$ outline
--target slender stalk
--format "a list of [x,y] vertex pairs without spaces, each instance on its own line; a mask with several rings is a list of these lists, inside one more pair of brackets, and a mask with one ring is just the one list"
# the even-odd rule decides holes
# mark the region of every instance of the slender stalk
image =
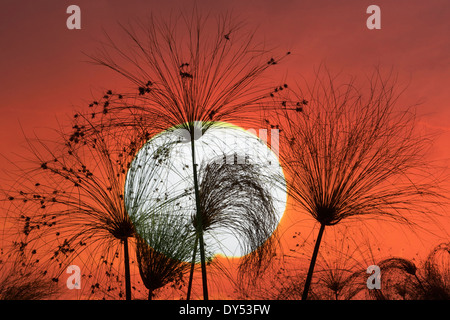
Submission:
[[207,279],[206,268],[205,253],[203,236],[203,232],[201,230],[199,237],[199,245],[201,260],[202,281],[203,283],[203,292],[204,300],[208,300],[208,294]]
[[208,300],[207,276],[206,271],[205,251],[204,246],[202,218],[202,214],[201,210],[199,188],[197,170],[197,166],[195,156],[195,147],[194,130],[192,130],[191,137],[191,149],[193,170],[194,186],[195,191],[196,207],[197,223],[196,230],[199,243],[200,254],[201,262],[202,282],[203,286],[203,296],[204,300]]
[[125,237],[123,241],[124,241],[124,253],[125,273],[125,284],[126,300],[131,300],[131,286],[130,271],[129,258],[128,241],[128,237]]
[[192,287],[193,276],[195,264],[195,259],[197,251],[198,243],[198,237],[196,237],[194,245],[194,249],[192,259],[190,273],[189,281],[188,286],[187,296],[186,300],[190,300],[191,291]]
[[153,296],[153,290],[149,289],[148,298],[149,301],[152,300]]
[[314,269],[316,260],[318,253],[322,237],[324,232],[325,226],[325,224],[321,224],[318,236],[315,245],[308,272],[303,292],[302,296],[302,300],[307,300],[307,298],[311,282]]

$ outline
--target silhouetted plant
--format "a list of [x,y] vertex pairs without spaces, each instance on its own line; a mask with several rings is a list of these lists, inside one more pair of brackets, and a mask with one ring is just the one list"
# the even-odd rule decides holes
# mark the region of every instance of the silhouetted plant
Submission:
[[[209,237],[222,237],[226,235],[238,241],[240,247],[240,251],[244,254],[239,265],[240,275],[252,278],[256,277],[270,262],[275,254],[277,243],[275,232],[278,222],[269,187],[271,176],[264,172],[265,164],[261,165],[247,156],[244,163],[238,163],[237,157],[246,157],[235,152],[232,163],[224,161],[231,156],[226,155],[207,163],[201,163],[199,179],[199,194],[202,224],[197,222],[198,214],[192,216],[192,224],[196,230],[197,238],[199,233],[198,226],[202,225],[202,233]],[[219,246],[221,242],[219,238]]]
[[450,247],[450,243],[442,243],[433,249],[425,260],[418,266],[412,261],[407,259],[396,257],[385,259],[378,263],[382,273],[381,286],[381,290],[369,290],[368,294],[372,298],[379,300],[396,300],[400,299],[407,300],[446,300],[450,299],[450,274],[449,269]]
[[5,253],[1,248],[0,257],[0,300],[40,300],[54,298],[60,294],[60,290],[56,282],[52,278],[49,272],[39,264],[39,260],[33,256],[34,248],[29,252],[25,251],[26,242],[18,242]]
[[171,164],[170,153],[170,143],[164,144],[153,149],[148,145],[153,142],[150,140],[134,158],[127,175],[127,180],[125,186],[125,205],[128,213],[135,226],[136,234],[136,253],[139,271],[145,287],[149,290],[148,299],[153,299],[154,291],[172,282],[174,286],[182,280],[183,273],[189,269],[188,260],[193,249],[194,235],[187,222],[178,212],[182,209],[182,198],[188,191],[184,191],[179,194],[175,190],[171,190],[169,181],[171,174],[176,173],[176,168]]
[[[211,32],[210,21],[194,10],[191,16],[181,14],[170,20],[158,20],[152,17],[148,22],[123,27],[130,44],[118,45],[110,38],[97,55],[91,57],[94,62],[107,67],[124,76],[138,86],[138,93],[133,96],[118,96],[115,103],[108,102],[108,106],[92,103],[93,108],[103,107],[104,113],[114,113],[113,125],[129,124],[134,121],[160,131],[175,127],[187,130],[191,144],[192,174],[195,194],[197,215],[201,216],[195,140],[218,121],[230,122],[234,121],[247,122],[255,122],[255,112],[259,112],[262,106],[271,105],[274,86],[265,85],[263,81],[267,70],[279,62],[282,58],[272,56],[264,47],[256,45],[252,33],[245,33],[227,16],[218,19],[215,32]],[[202,232],[203,228],[200,224],[197,229],[200,233],[198,238],[201,261],[204,300],[208,300],[208,292],[204,241]],[[202,223],[202,219],[196,219],[198,223]]]
[[412,277],[417,279],[417,267],[413,262],[406,259],[396,257],[392,257],[381,261],[377,264],[380,268],[382,277],[381,280],[381,289],[375,289],[369,290],[369,295],[377,300],[381,300],[416,299],[411,294],[415,295],[415,281],[411,281]]
[[361,235],[357,236],[351,233],[348,226],[335,227],[333,236],[323,239],[322,249],[318,256],[316,271],[316,280],[311,287],[310,292],[310,298],[317,300],[343,300],[360,299],[360,293],[367,289],[367,276],[366,270],[369,265],[374,263],[371,248],[360,240]]
[[149,291],[148,296],[149,301],[153,298],[154,291],[166,285],[171,282],[176,286],[182,287],[183,275],[188,271],[190,266],[188,262],[193,249],[193,239],[194,235],[184,220],[179,217],[174,211],[179,209],[173,202],[162,206],[157,210],[143,219],[142,223],[138,223],[136,251],[140,274],[144,284]]
[[359,89],[353,81],[347,84],[341,84],[329,74],[322,75],[319,73],[311,86],[298,94],[298,103],[293,105],[285,103],[280,107],[285,116],[279,121],[283,139],[282,152],[289,183],[288,191],[298,206],[316,220],[320,226],[303,293],[303,299],[307,299],[315,264],[325,227],[335,225],[346,219],[359,219],[376,218],[380,220],[386,218],[399,222],[413,224],[413,217],[425,218],[432,216],[432,208],[440,198],[438,185],[431,174],[428,174],[429,163],[425,159],[429,139],[416,133],[416,123],[415,114],[412,109],[399,109],[396,82],[389,78],[384,79],[377,73],[370,79],[368,87]]
[[424,280],[420,283],[426,283],[422,299],[433,299],[450,300],[450,243],[442,243],[433,249],[428,256],[424,265],[424,274],[423,276]]
[[[258,273],[270,262],[276,243],[274,233],[278,223],[277,214],[269,188],[272,178],[265,164],[260,164],[249,155],[231,154],[221,154],[220,147],[212,140],[205,145],[200,145],[204,153],[209,154],[203,148],[212,148],[214,155],[204,155],[199,172],[199,193],[202,223],[203,228],[201,232],[205,236],[210,247],[205,254],[207,260],[212,261],[213,256],[218,253],[229,254],[230,250],[223,241],[230,238],[244,256],[240,260],[240,274]],[[147,186],[139,181],[150,168],[157,167],[154,163],[159,161],[150,155],[163,154],[172,162],[170,167],[158,166],[158,176],[164,176],[165,186],[161,186],[159,192],[163,195],[167,195],[166,188],[172,185],[171,200],[174,206],[170,210],[171,214],[178,216],[188,228],[195,242],[192,248],[191,269],[186,297],[190,300],[195,263],[200,260],[197,249],[199,240],[198,217],[195,207],[192,183],[189,172],[189,160],[176,158],[188,150],[187,142],[173,130],[167,130],[148,142],[135,158],[130,168],[125,191],[125,198],[128,203],[127,209],[133,221],[140,219],[145,226],[146,215],[150,214],[149,219],[153,221],[154,204],[150,203],[146,197],[140,199],[134,196],[137,185]],[[151,194],[152,190],[137,192],[142,195]],[[164,254],[164,249],[162,245],[158,251]],[[225,126],[222,130],[234,130]],[[243,162],[236,162],[239,157]],[[248,139],[254,139],[249,135]]]
[[[315,276],[311,284],[309,299],[316,300],[341,300],[360,299],[367,290],[366,280],[368,276],[365,272],[368,264],[375,264],[370,247],[360,241],[360,235],[355,235],[346,225],[341,225],[329,231],[333,231],[324,236],[321,251],[318,255]],[[301,299],[307,274],[307,257],[313,249],[315,243],[310,243],[307,238],[303,238],[300,232],[294,232],[292,241],[298,242],[283,254],[283,259],[276,264],[277,268],[267,275],[255,292],[250,292],[251,296],[255,296],[259,299],[292,300],[297,300]],[[249,291],[246,286],[244,291]]]
[[[135,237],[135,226],[126,209],[124,195],[125,180],[133,158],[148,137],[146,133],[133,128],[118,130],[102,130],[102,126],[86,128],[95,124],[85,121],[73,126],[73,132],[67,135],[63,133],[59,142],[52,144],[42,140],[28,144],[33,153],[32,163],[37,164],[35,169],[25,173],[10,197],[10,201],[17,203],[16,218],[24,224],[23,233],[30,234],[30,238],[40,242],[47,259],[64,267],[77,256],[85,260],[84,271],[89,268],[92,273],[86,274],[89,278],[98,277],[103,267],[106,280],[103,284],[99,281],[93,283],[91,293],[101,290],[106,297],[112,294],[117,287],[107,283],[120,280],[122,274],[115,269],[117,263],[121,264],[119,257],[123,257],[123,262],[125,273],[125,298],[131,300],[131,292],[129,242]],[[148,189],[164,182],[160,179],[143,181]],[[161,162],[165,162],[164,155],[156,155],[161,158]],[[118,297],[124,296],[121,290]],[[119,246],[123,247],[122,255]]]

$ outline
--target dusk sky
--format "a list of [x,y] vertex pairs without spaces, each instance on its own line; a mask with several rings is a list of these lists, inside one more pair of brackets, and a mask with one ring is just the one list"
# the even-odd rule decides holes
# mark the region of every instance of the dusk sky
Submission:
[[[256,30],[257,36],[269,46],[283,51],[288,49],[294,53],[280,68],[280,74],[292,79],[309,76],[322,62],[334,71],[357,76],[370,74],[376,66],[398,72],[401,85],[407,85],[407,91],[404,97],[407,104],[421,103],[420,112],[426,115],[427,125],[440,131],[442,135],[436,148],[440,156],[449,157],[448,149],[450,109],[445,102],[450,100],[450,93],[447,89],[449,71],[450,27],[448,20],[450,5],[447,1],[378,1],[381,11],[381,30],[368,30],[366,26],[366,9],[373,1],[276,1],[196,1],[197,5],[201,10],[215,14],[229,12],[246,23],[248,27]],[[0,34],[2,46],[0,66],[2,75],[1,86],[1,124],[2,136],[0,148],[3,152],[18,151],[22,136],[20,125],[28,133],[39,127],[52,127],[74,107],[82,106],[104,88],[119,88],[129,85],[126,80],[103,68],[86,63],[87,58],[83,53],[94,53],[103,37],[103,30],[113,35],[118,23],[131,21],[137,17],[144,18],[150,14],[165,15],[190,5],[191,1],[76,1],[81,9],[82,30],[67,30],[66,25],[66,8],[75,1],[38,1],[4,1],[0,15]]]
[[[86,54],[95,52],[104,36],[104,31],[114,36],[120,22],[126,23],[137,18],[144,19],[150,15],[163,16],[179,10],[190,10],[194,2],[201,12],[208,12],[212,15],[228,12],[245,23],[246,28],[255,29],[256,39],[280,52],[292,51],[291,55],[278,67],[280,79],[285,79],[290,83],[310,78],[321,65],[326,65],[331,71],[363,79],[378,68],[398,74],[398,84],[405,90],[400,102],[408,106],[416,104],[421,125],[431,133],[437,134],[430,160],[436,160],[439,165],[446,166],[450,158],[450,2],[446,0],[389,0],[350,0],[346,1],[324,0],[263,0],[243,1],[239,0],[215,1],[94,0],[57,1],[53,0],[3,0],[0,9],[0,74],[0,134],[0,181],[13,166],[8,159],[17,159],[26,147],[24,135],[31,136],[35,133],[42,137],[51,137],[51,129],[63,124],[72,116],[74,110],[83,108],[107,89],[120,91],[133,88],[133,84],[106,68],[88,63]],[[411,248],[408,238],[388,245],[394,254],[406,253],[412,256],[417,252],[423,254],[448,236],[442,230],[418,247]],[[377,4],[381,9],[381,30],[369,30],[366,26],[367,6]],[[68,15],[65,8],[76,3],[81,9],[81,30],[68,30],[66,26]],[[446,217],[442,219],[443,229],[449,230],[448,209]]]

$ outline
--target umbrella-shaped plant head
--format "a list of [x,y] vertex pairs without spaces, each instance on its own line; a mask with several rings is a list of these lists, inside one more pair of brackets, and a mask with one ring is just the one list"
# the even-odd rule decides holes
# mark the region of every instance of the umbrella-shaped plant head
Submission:
[[431,299],[448,300],[450,297],[450,242],[446,243],[442,243],[434,248],[429,254],[424,264],[424,269],[423,280],[421,283],[423,290],[422,299]]
[[188,262],[192,253],[195,236],[186,220],[179,212],[182,208],[182,197],[187,194],[186,190],[179,192],[168,183],[169,179],[179,175],[177,168],[173,166],[170,158],[171,150],[175,142],[166,140],[154,148],[149,148],[150,140],[138,153],[134,158],[127,173],[126,183],[124,189],[126,209],[135,226],[136,234],[136,252],[139,271],[144,284],[149,291],[148,299],[153,299],[154,291],[171,282],[179,282],[190,266]]
[[450,278],[449,274],[450,248],[449,243],[442,243],[432,249],[424,261],[419,262],[399,257],[387,258],[376,263],[380,268],[383,275],[380,290],[370,290],[368,293],[369,297],[379,300],[448,300],[450,296]]
[[[196,202],[196,209],[199,215],[200,206],[195,139],[198,133],[204,134],[209,128],[221,121],[246,123],[257,123],[260,108],[273,105],[274,87],[283,89],[288,85],[276,86],[268,83],[266,78],[267,70],[277,64],[282,57],[274,56],[262,45],[258,45],[253,34],[245,31],[227,15],[214,19],[204,17],[194,9],[190,16],[182,13],[167,19],[157,19],[153,17],[146,21],[123,27],[128,42],[120,45],[109,37],[99,53],[91,57],[94,62],[107,67],[124,76],[138,86],[138,93],[130,95],[120,95],[104,102],[91,104],[95,114],[99,113],[108,114],[111,120],[110,125],[132,124],[152,128],[152,132],[159,132],[178,126],[186,130],[190,136],[192,172]],[[199,234],[199,242],[202,264],[202,277],[204,292],[204,299],[208,299],[207,282],[203,235]],[[100,112],[97,107],[104,107]]]
[[[196,9],[191,14],[181,13],[163,18],[150,17],[149,19],[121,27],[125,34],[124,42],[108,37],[97,53],[89,55],[94,63],[105,66],[124,76],[139,87],[136,95],[125,94],[113,98],[107,105],[108,112],[116,115],[118,124],[123,120],[129,123],[131,113],[148,125],[161,131],[179,125],[193,133],[195,122],[201,123],[203,131],[218,121],[232,122],[237,120],[255,122],[255,114],[264,105],[270,106],[274,91],[282,90],[285,86],[274,86],[268,78],[268,70],[278,63],[282,57],[274,56],[264,44],[258,43],[253,32],[247,30],[228,15],[216,17],[202,16]],[[105,105],[98,102],[91,107],[97,108]],[[126,100],[132,96],[134,100]]]
[[[93,283],[92,293],[99,292],[109,297],[122,297],[123,293],[110,288],[117,288],[117,282],[125,281],[125,297],[131,299],[130,265],[129,246],[133,244],[136,225],[125,207],[124,189],[127,173],[135,154],[147,140],[147,135],[136,128],[118,129],[97,127],[87,119],[78,119],[71,133],[61,135],[61,140],[53,144],[42,140],[29,144],[34,156],[31,160],[33,167],[29,172],[20,171],[23,175],[11,191],[9,198],[15,206],[14,214],[19,223],[24,225],[22,232],[27,235],[30,242],[38,242],[37,254],[59,266],[61,272],[75,259],[81,259],[84,265],[82,270]],[[154,171],[148,170],[144,180],[140,182],[150,189],[157,189],[161,183],[161,177],[154,175]],[[154,155],[163,163],[167,164],[163,154]],[[147,189],[137,189],[137,192],[143,192]],[[126,271],[123,276],[122,267]]]
[[[238,163],[239,154],[234,154],[235,158],[232,164],[228,163],[221,157],[208,163],[202,163],[199,180],[200,186],[200,199],[202,224],[196,221],[198,215],[192,215],[192,224],[196,228],[201,225],[206,238],[214,238],[220,252],[225,252],[232,256],[242,256],[239,269],[242,276],[250,277],[255,276],[270,262],[274,255],[276,247],[276,238],[274,234],[281,216],[273,202],[280,201],[272,194],[270,189],[273,185],[270,179],[276,179],[277,174],[266,170],[265,165],[260,165],[248,158],[245,163]],[[237,252],[233,253],[232,248]]]
[[401,299],[406,300],[415,299],[420,295],[419,291],[423,290],[419,287],[422,281],[418,277],[418,268],[414,262],[400,257],[390,257],[392,258],[383,259],[375,264],[380,268],[382,276],[380,289],[376,290],[369,290],[369,295],[375,299],[380,300],[397,300]]
[[[187,261],[191,262],[191,273],[187,296],[190,297],[194,266],[197,261],[202,261],[201,252],[197,250],[202,236],[204,240],[204,253],[212,260],[216,254],[228,257],[241,257],[241,273],[252,271],[257,272],[271,260],[276,242],[274,234],[285,208],[286,191],[279,188],[279,184],[284,178],[282,170],[275,155],[262,140],[242,128],[222,123],[217,124],[196,140],[196,153],[200,161],[198,180],[198,198],[196,197],[193,178],[191,172],[192,163],[190,158],[191,144],[184,134],[184,130],[177,127],[169,129],[151,139],[137,154],[130,167],[125,190],[125,197],[128,201],[132,219],[143,220],[136,225],[145,225],[146,215],[153,222],[152,212],[161,205],[171,204],[171,214],[177,216],[187,228],[195,241],[191,255]],[[137,192],[144,196],[140,199],[134,196],[138,188],[146,188],[146,184],[141,182],[151,168],[156,168],[152,178],[159,175],[165,183],[157,189],[148,189]],[[170,165],[159,164],[160,160],[157,155],[165,155]]]
[[320,228],[303,295],[306,299],[315,261],[325,227],[335,225],[346,219],[387,218],[396,221],[414,223],[414,218],[423,218],[431,215],[432,205],[437,203],[440,199],[438,183],[428,170],[429,166],[425,156],[430,139],[417,133],[415,114],[412,109],[401,109],[398,105],[398,96],[395,83],[392,78],[384,78],[378,73],[371,78],[367,87],[358,87],[355,82],[341,83],[329,74],[319,73],[312,85],[301,91],[298,105],[283,107],[284,118],[280,120],[284,138],[282,146],[286,148],[281,154],[285,157],[285,168],[288,173],[289,193],[301,210],[307,213],[319,223]]
[[[195,235],[191,231],[185,220],[174,212],[179,209],[172,200],[161,205],[153,207],[152,213],[140,214],[141,221],[137,223],[137,243],[136,247],[139,270],[144,284],[149,291],[148,300],[152,299],[154,291],[162,287],[171,282],[175,284],[182,281],[184,273],[188,271],[190,267],[188,260],[192,254]],[[129,210],[133,213],[133,208]]]

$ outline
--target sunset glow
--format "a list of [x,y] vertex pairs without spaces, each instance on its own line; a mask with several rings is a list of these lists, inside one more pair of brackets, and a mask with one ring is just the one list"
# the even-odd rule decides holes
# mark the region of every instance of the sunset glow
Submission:
[[[0,282],[23,261],[10,254],[12,247],[26,253],[27,272],[44,274],[56,294],[43,299],[124,299],[130,289],[132,299],[186,299],[192,251],[171,247],[166,251],[143,245],[128,203],[138,187],[126,180],[136,167],[134,158],[147,142],[177,125],[183,130],[199,120],[199,132],[205,135],[194,144],[189,141],[172,149],[176,170],[159,172],[158,178],[164,185],[157,195],[147,195],[159,187],[146,182],[146,203],[138,214],[155,209],[155,200],[168,193],[180,196],[166,211],[175,212],[186,205],[185,219],[193,234],[177,240],[192,246],[205,237],[209,299],[300,299],[318,236],[322,238],[308,299],[374,299],[366,288],[367,268],[378,263],[388,269],[409,266],[405,261],[413,261],[418,268],[428,259],[445,270],[450,260],[443,253],[448,247],[450,224],[449,214],[450,104],[450,3],[446,0],[358,1],[309,0],[305,1],[210,1],[78,0],[73,3],[80,8],[80,27],[69,19],[68,2],[21,0],[2,4],[0,12],[1,69],[0,166]],[[410,169],[422,181],[437,181],[433,202],[423,193],[423,207],[429,209],[405,224],[394,216],[404,208],[396,202],[390,215],[350,215],[335,221],[314,217],[304,208],[318,204],[295,193],[294,174],[287,169],[290,162],[307,167],[294,153],[310,152],[319,173],[321,150],[314,150],[312,140],[326,138],[305,134],[302,147],[290,148],[298,132],[289,127],[297,122],[285,114],[303,115],[308,123],[327,126],[325,113],[310,111],[333,100],[319,88],[340,84],[334,90],[340,94],[337,101],[364,101],[375,85],[382,87],[378,102],[395,105],[394,111],[411,110],[415,138],[430,141],[422,150],[424,167]],[[209,234],[196,215],[201,212],[194,186],[191,150],[197,150],[197,170],[205,169],[207,162],[220,156],[247,152],[250,147],[258,161],[269,161],[272,169],[264,169],[266,184],[254,187],[275,209],[277,222],[257,230],[257,222],[241,227],[250,240],[235,239],[233,231],[221,227]],[[156,69],[139,69],[143,57],[136,54],[142,47],[130,45],[124,27],[142,26],[153,17],[177,26],[173,32],[185,41],[173,50],[183,52],[185,61],[166,56],[160,58],[169,71],[160,71],[168,82],[149,79]],[[196,41],[185,36],[180,12],[189,18],[198,14],[208,17],[202,50],[212,50],[200,61],[190,46]],[[354,270],[362,289],[355,295],[349,290],[333,291],[327,283],[350,276],[347,270]],[[173,265],[174,270],[146,269],[147,277],[143,276],[144,254],[170,265],[165,259],[178,254],[183,263]],[[199,252],[195,250],[191,300],[204,298]],[[230,140],[220,139],[222,129],[209,125],[215,121],[229,122],[239,133]],[[121,61],[132,76],[106,64],[100,65],[92,56],[107,59],[108,55]],[[386,186],[406,184],[409,176],[400,174],[380,184]],[[368,7],[374,4],[380,8],[381,18],[377,23],[369,21]],[[342,122],[335,134],[337,138],[356,118],[338,118]],[[361,89],[361,98],[351,90],[347,100],[342,88],[349,85]],[[110,38],[130,51],[123,56],[108,42]],[[399,130],[380,144],[379,152],[403,132]],[[148,284],[156,272],[161,278],[155,289]],[[232,55],[240,50],[252,54],[247,60]],[[80,281],[68,279],[79,265]],[[406,203],[416,195],[408,189],[403,194]],[[124,250],[129,250],[129,271],[125,267]],[[225,30],[231,31],[217,37],[216,25]],[[317,76],[326,74],[330,81],[321,83]],[[330,215],[336,212],[328,208],[315,208]],[[172,64],[179,79],[169,77]],[[255,138],[243,147],[244,135]],[[396,91],[391,97],[387,84],[392,84]],[[318,183],[311,183],[308,190],[313,194]],[[125,288],[128,271],[132,288]],[[342,165],[348,158],[343,154],[337,161]],[[72,211],[80,211],[66,220],[65,215]],[[338,180],[338,173],[323,180]],[[174,237],[183,235],[181,224]],[[376,83],[375,79],[390,79],[385,83]],[[202,80],[191,86],[192,77]],[[166,86],[175,88],[169,93],[164,91]],[[148,158],[145,165],[156,165]],[[250,38],[251,49],[244,47]],[[337,207],[348,205],[345,199]],[[273,236],[264,239],[264,232]]]

